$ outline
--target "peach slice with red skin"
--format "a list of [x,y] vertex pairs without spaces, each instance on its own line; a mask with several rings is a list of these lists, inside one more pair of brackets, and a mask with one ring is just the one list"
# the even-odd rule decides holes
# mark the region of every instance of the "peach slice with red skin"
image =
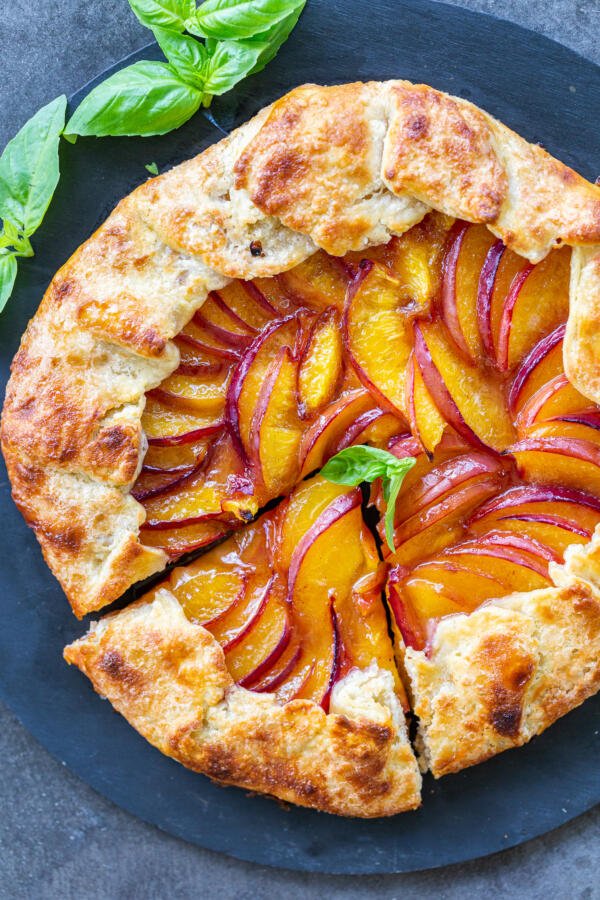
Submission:
[[565,325],[562,324],[541,339],[534,346],[522,361],[513,378],[508,397],[508,405],[510,412],[514,415],[519,407],[544,384],[563,372],[562,361],[562,344],[565,333]]
[[503,387],[490,373],[480,370],[466,362],[453,348],[443,329],[437,324],[422,321],[415,324],[415,358],[426,386],[441,415],[461,437],[475,446],[487,446],[503,451],[514,439],[514,427],[506,409]]
[[296,305],[306,305],[313,309],[321,310],[333,305],[339,309],[343,308],[345,297],[350,275],[342,260],[329,256],[323,251],[318,251],[289,271],[279,274],[276,278],[285,293],[295,301]]
[[423,379],[420,367],[415,363],[414,351],[409,360],[407,372],[406,387],[406,404],[408,417],[412,432],[417,436],[427,453],[431,455],[439,444],[446,428],[447,424],[432,399]]
[[268,495],[274,497],[286,492],[294,485],[298,472],[298,454],[302,433],[296,402],[296,390],[298,367],[288,347],[283,347],[267,372],[258,396],[250,429],[250,440],[252,460]]
[[329,307],[316,319],[310,331],[299,360],[298,379],[298,408],[302,419],[312,419],[328,403],[333,399],[339,384],[343,367],[343,348],[340,323],[337,311],[334,307]]
[[226,523],[213,520],[204,520],[193,525],[183,526],[176,524],[167,529],[156,530],[142,525],[140,531],[140,537],[142,544],[162,549],[172,559],[176,559],[185,554],[207,547],[220,540],[228,534],[230,530]]
[[144,525],[145,529],[163,530],[192,525],[211,519],[220,518],[234,523],[236,519],[247,521],[255,515],[259,505],[251,482],[246,482],[239,457],[236,453],[229,436],[225,435],[216,443],[212,445],[205,459],[191,473],[181,476],[178,483],[156,493],[144,501],[147,519]]
[[535,267],[527,263],[514,277],[504,304],[498,332],[497,353],[498,365],[502,372],[512,369],[542,337],[566,321],[569,308],[569,289],[570,249],[566,247],[551,253]]
[[592,442],[580,439],[555,437],[557,438],[531,438],[519,442],[510,449],[511,454],[515,457],[520,474],[528,481],[554,483],[584,491],[600,496],[600,447]]
[[492,323],[492,299],[499,267],[506,249],[505,245],[500,240],[496,240],[489,248],[481,268],[477,290],[476,311],[479,331],[483,350],[488,360],[492,361],[496,360]]
[[349,425],[331,451],[332,456],[344,449],[355,444],[371,444],[379,447],[384,446],[394,437],[404,433],[405,429],[404,422],[393,414],[379,408],[371,408],[362,413]]
[[226,404],[226,416],[237,451],[244,460],[248,463],[251,452],[250,430],[256,404],[267,371],[282,347],[292,347],[295,341],[298,325],[297,317],[290,317],[270,323],[255,339],[246,350],[233,373],[227,393]]
[[483,270],[489,263],[487,257],[494,240],[488,229],[481,225],[470,225],[460,221],[455,223],[449,233],[447,246],[442,265],[442,316],[450,334],[459,350],[473,363],[482,357],[483,344],[480,332],[480,322],[484,314],[479,312],[483,303],[481,281],[481,275],[490,280],[488,273]]
[[344,339],[346,348],[358,377],[380,405],[400,415],[405,416],[405,384],[406,368],[412,347],[410,328],[411,312],[414,317],[414,308],[402,282],[384,267],[366,260],[361,265],[359,272],[349,288],[344,313]]
[[359,388],[345,393],[322,411],[302,436],[299,451],[299,459],[301,468],[300,477],[304,477],[322,466],[327,459],[333,454],[335,447],[353,424],[367,410],[372,407],[372,399],[366,390]]
[[268,321],[279,316],[278,312],[268,301],[260,290],[251,282],[244,282],[235,279],[217,293],[220,298],[241,324],[244,329],[252,331],[256,333],[264,328]]
[[244,348],[243,346],[235,347],[228,346],[217,340],[193,318],[177,336],[176,341],[185,343],[199,353],[228,362],[237,362]]
[[516,420],[518,430],[521,435],[535,425],[554,418],[559,418],[570,413],[583,412],[590,408],[590,401],[576,390],[571,384],[565,374],[561,373],[553,378],[534,393],[523,405]]

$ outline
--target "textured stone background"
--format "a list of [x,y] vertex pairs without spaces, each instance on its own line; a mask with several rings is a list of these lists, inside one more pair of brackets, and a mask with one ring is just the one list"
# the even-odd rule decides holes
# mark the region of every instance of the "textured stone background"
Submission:
[[[600,897],[600,807],[548,836],[488,859],[428,873],[386,877],[324,877],[278,871],[235,861],[194,847],[160,833],[106,802],[57,763],[29,736],[8,711],[0,706],[0,898],[8,900],[89,900],[131,900],[200,898],[265,898],[285,894],[287,899],[317,897],[338,898],[440,898],[458,900],[483,896],[583,900]],[[62,92],[68,94],[116,60],[148,42],[148,32],[139,26],[124,0],[3,0],[0,21],[0,48],[3,78],[0,84],[0,147],[40,105]],[[557,39],[600,64],[600,0],[453,0],[456,4],[509,19]]]

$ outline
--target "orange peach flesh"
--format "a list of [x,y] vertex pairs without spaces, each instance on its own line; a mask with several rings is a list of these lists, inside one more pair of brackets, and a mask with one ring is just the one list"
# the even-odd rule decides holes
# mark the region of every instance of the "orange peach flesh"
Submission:
[[[366,441],[385,448],[396,436],[411,432],[423,450],[398,499],[394,553],[382,542],[381,551],[392,574],[387,592],[397,636],[422,648],[439,617],[469,611],[491,598],[547,584],[549,559],[561,559],[567,545],[587,540],[600,518],[600,423],[595,406],[576,392],[564,377],[560,340],[536,360],[536,348],[567,319],[569,248],[562,248],[534,268],[498,243],[484,226],[465,225],[434,213],[404,235],[381,246],[337,260],[320,251],[288,273],[250,283],[234,282],[210,298],[177,340],[183,365],[148,397],[143,423],[150,445],[135,491],[146,509],[145,542],[165,549],[174,558],[207,545],[251,519],[264,504],[289,492],[342,447]],[[393,670],[374,545],[357,506],[318,535],[303,561],[291,598],[285,588],[291,554],[340,490],[316,478],[306,495],[303,481],[283,505],[200,558],[193,602],[179,586],[176,591],[188,616],[205,622],[225,648],[227,663],[235,679],[254,690],[273,690],[283,699],[309,696],[327,704],[328,684],[351,666],[377,659]],[[473,459],[483,451],[492,461],[468,478],[454,474],[437,497],[426,493],[443,476],[443,465],[455,458]],[[249,566],[256,570],[243,581],[244,600],[216,612],[215,585],[231,585],[218,596],[224,604]],[[237,553],[234,578],[225,563],[246,532],[256,536]],[[250,550],[259,533],[266,535],[259,555]],[[510,492],[521,487],[531,490],[512,504]],[[375,503],[384,512],[378,485],[374,485]],[[508,499],[500,509],[492,508],[497,497]]]

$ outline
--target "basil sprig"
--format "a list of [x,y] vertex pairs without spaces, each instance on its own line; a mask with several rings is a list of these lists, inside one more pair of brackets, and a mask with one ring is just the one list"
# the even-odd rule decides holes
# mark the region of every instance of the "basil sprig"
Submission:
[[[168,62],[148,61],[138,62],[111,76],[88,94],[67,124],[64,136],[73,141],[77,135],[113,136],[132,135],[146,136],[163,134],[184,124],[201,106],[208,107],[214,96],[227,92],[246,76],[259,71],[275,56],[297,22],[307,0],[206,0],[197,9],[195,0],[128,0],[139,21],[152,30]],[[187,31],[204,39],[204,44],[183,31]]]
[[[184,124],[201,106],[208,107],[213,97],[225,93],[246,76],[259,71],[271,61],[296,24],[307,0],[207,0],[198,7],[195,0],[127,0],[139,21],[153,32],[167,62],[140,61],[112,75],[88,94],[65,125],[66,98],[61,96],[37,112],[8,144],[0,158],[0,312],[11,295],[17,273],[17,258],[34,255],[30,238],[42,221],[59,180],[59,135],[74,143],[78,135],[113,136],[144,136],[164,134]],[[154,162],[145,166],[150,174],[158,175],[158,167]]]
[[327,480],[336,484],[356,486],[364,482],[370,483],[381,477],[384,499],[386,503],[385,524],[386,541],[391,551],[395,550],[393,536],[396,502],[404,479],[407,473],[415,464],[416,460],[412,457],[398,458],[387,451],[365,445],[359,445],[344,449],[329,460],[321,470],[321,475]]
[[59,160],[58,151],[60,135],[64,127],[66,104],[66,97],[60,96],[37,112],[7,145],[0,158],[0,217],[2,221],[2,229],[0,233],[0,312],[3,308],[12,292],[17,272],[17,258],[33,256],[30,238],[41,224],[57,185],[59,177]]

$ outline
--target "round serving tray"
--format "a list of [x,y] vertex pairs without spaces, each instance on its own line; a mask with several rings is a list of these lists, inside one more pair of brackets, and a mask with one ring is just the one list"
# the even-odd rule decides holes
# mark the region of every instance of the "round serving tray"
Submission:
[[[0,494],[4,539],[0,571],[0,695],[37,739],[97,791],[139,817],[197,845],[272,866],[333,873],[393,873],[436,867],[500,851],[557,827],[600,801],[600,697],[593,698],[525,747],[438,782],[425,777],[422,810],[388,819],[370,821],[346,820],[283,805],[233,788],[224,789],[170,761],[144,741],[108,704],[95,695],[87,679],[62,661],[62,647],[88,627],[74,619],[59,587],[42,560],[38,545],[13,505],[4,472]],[[213,105],[212,113],[219,126],[228,131],[290,88],[305,81],[324,83],[393,78],[421,81],[472,100],[593,180],[600,169],[600,131],[592,111],[600,109],[600,68],[552,41],[503,21],[425,0],[310,0],[299,25],[273,64]],[[156,161],[161,171],[195,154],[222,136],[215,124],[200,114],[177,132],[157,139],[83,139],[61,148],[61,185],[36,241],[36,256],[21,267],[15,294],[0,322],[3,382],[22,333],[54,272],[103,220],[118,200],[147,177],[144,164]],[[97,81],[134,60],[161,56],[152,44],[101,75]],[[72,97],[73,109],[96,81]]]

